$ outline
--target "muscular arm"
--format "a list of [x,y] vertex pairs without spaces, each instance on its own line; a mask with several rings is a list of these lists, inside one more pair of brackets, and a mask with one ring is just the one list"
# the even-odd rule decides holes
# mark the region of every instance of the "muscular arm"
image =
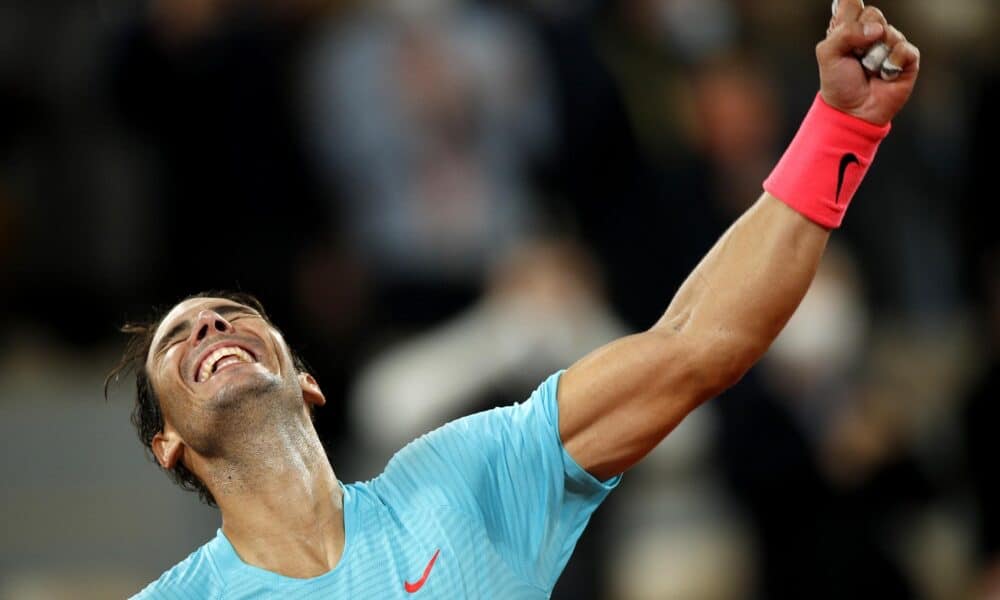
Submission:
[[[796,308],[810,285],[830,233],[766,193],[730,227],[686,280],[660,320],[648,331],[618,340],[586,356],[563,375],[558,389],[559,429],[565,449],[584,468],[602,480],[628,469],[655,447],[690,411],[737,381],[762,356]],[[919,52],[899,31],[889,25],[881,11],[858,0],[839,1],[826,38],[816,48],[823,100],[830,106],[875,125],[887,124],[907,101],[919,72]],[[864,70],[854,54],[882,40],[892,49],[889,58],[898,75],[885,80]]]
[[559,385],[560,433],[565,447],[578,463],[598,478],[605,479],[626,470],[642,458],[692,410],[734,383],[762,356],[797,307],[812,280],[830,234],[765,192],[755,204],[729,228],[685,281],[660,320],[648,331],[621,339],[595,351],[571,367],[562,377]]

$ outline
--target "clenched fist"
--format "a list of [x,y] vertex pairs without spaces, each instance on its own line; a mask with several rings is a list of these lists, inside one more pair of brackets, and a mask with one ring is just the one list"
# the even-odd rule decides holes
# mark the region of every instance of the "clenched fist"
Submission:
[[[873,6],[865,7],[862,0],[841,0],[835,4],[836,11],[830,23],[826,38],[817,45],[816,54],[819,66],[822,97],[830,106],[874,124],[882,125],[891,121],[910,97],[919,72],[920,54],[918,48],[908,41],[902,33],[888,22],[883,12]],[[881,70],[893,76],[882,79],[877,72],[869,73],[858,58],[874,45],[881,42],[890,49]]]

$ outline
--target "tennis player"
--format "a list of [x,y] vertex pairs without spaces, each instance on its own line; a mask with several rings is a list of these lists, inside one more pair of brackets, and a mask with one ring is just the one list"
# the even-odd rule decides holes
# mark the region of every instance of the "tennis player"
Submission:
[[[136,369],[138,397],[133,420],[161,468],[221,510],[222,524],[216,536],[139,593],[138,598],[227,599],[268,597],[342,599],[470,598],[547,599],[591,515],[627,471],[655,447],[689,412],[735,383],[765,352],[807,291],[832,229],[838,227],[892,120],[909,98],[918,74],[919,51],[875,9],[858,0],[840,1],[825,39],[816,46],[821,88],[795,139],[763,186],[761,198],[731,226],[690,275],[657,323],[647,331],[615,341],[544,381],[526,402],[461,418],[417,439],[398,452],[379,476],[365,483],[340,483],[312,426],[311,411],[326,402],[318,382],[303,369],[260,305],[248,298],[226,295],[193,297],[180,302],[156,323],[126,329],[135,335],[116,374],[131,366]],[[888,48],[881,63],[869,71],[857,57],[881,41]]]

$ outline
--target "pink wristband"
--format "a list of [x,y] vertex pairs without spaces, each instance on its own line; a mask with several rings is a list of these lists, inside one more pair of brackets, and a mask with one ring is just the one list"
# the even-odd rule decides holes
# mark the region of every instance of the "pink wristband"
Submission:
[[891,124],[878,126],[831,107],[817,94],[815,101],[792,142],[777,165],[762,186],[766,191],[819,225],[832,229],[840,226],[848,205],[872,162],[879,145],[891,129]]

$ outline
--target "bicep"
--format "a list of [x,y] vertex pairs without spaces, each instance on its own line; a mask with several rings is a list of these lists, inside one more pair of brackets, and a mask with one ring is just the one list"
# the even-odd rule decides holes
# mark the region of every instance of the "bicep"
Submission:
[[585,470],[602,480],[627,470],[647,454],[692,410],[705,399],[706,391],[711,388],[704,375],[703,345],[677,329],[662,327],[620,339],[596,350],[572,366],[563,376],[558,390],[559,430],[565,449]]
[[613,342],[581,360],[568,371],[559,391],[560,431],[565,448],[580,465],[599,478],[622,472],[640,460],[696,406],[735,383],[762,355],[800,302],[815,272],[829,233],[766,193],[717,242],[684,283],[660,321],[648,331]]

